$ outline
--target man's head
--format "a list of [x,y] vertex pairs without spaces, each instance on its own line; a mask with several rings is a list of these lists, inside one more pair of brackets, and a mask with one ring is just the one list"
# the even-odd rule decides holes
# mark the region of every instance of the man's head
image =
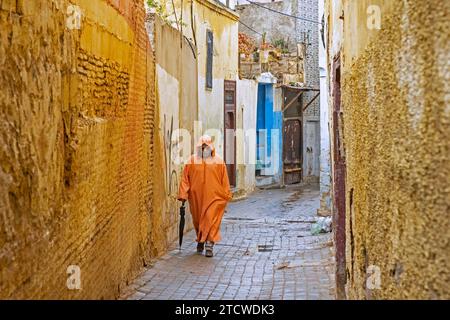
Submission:
[[204,158],[208,158],[214,156],[214,146],[213,146],[211,137],[207,135],[203,135],[200,139],[197,145],[197,149],[198,155]]
[[212,156],[212,150],[210,146],[208,144],[204,143],[202,145],[202,157],[204,158],[208,158]]

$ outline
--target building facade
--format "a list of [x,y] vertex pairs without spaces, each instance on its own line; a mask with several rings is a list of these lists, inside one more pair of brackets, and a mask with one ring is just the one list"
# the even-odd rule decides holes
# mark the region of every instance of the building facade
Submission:
[[[247,144],[252,142],[251,138],[246,137],[246,132],[254,128],[253,123],[245,122],[245,119],[255,119],[254,95],[242,92],[255,86],[239,81],[238,72],[238,23],[239,17],[233,9],[234,1],[194,0],[196,1],[185,1],[165,2],[164,6],[169,14],[175,10],[176,14],[170,16],[172,27],[177,29],[189,43],[190,47],[196,54],[197,70],[197,93],[198,100],[197,125],[194,129],[193,141],[199,138],[201,134],[208,134],[212,136],[219,155],[223,157],[227,163],[228,173],[231,186],[237,198],[253,190],[255,183],[254,179],[249,179],[249,168],[255,164],[252,159],[253,153]],[[173,19],[178,19],[184,23],[177,24]]]
[[[318,94],[320,88],[319,73],[319,24],[318,1],[314,0],[302,1],[298,0],[286,1],[263,2],[255,1],[254,5],[242,1],[236,6],[236,10],[239,14],[241,23],[239,27],[239,31],[255,38],[258,43],[267,42],[283,48],[283,52],[299,56],[301,60],[298,64],[297,71],[301,73],[301,78],[295,79],[281,76],[277,71],[278,82],[289,86],[282,89],[281,99],[294,99],[285,104],[281,103],[281,112],[286,113],[282,106],[293,106],[289,102],[295,102],[295,106],[301,105],[300,109],[307,107],[298,114],[289,114],[290,122],[282,120],[281,131],[288,132],[288,137],[283,137],[283,144],[299,143],[300,150],[290,151],[283,147],[281,162],[288,162],[282,164],[281,184],[287,184],[300,181],[298,170],[292,163],[301,162],[301,181],[308,182],[319,182],[320,170],[320,98]],[[300,137],[294,141],[289,135],[291,131],[295,131]],[[298,89],[288,85],[292,82],[301,83],[302,88]],[[287,62],[290,66],[294,62]],[[300,122],[292,118],[301,119]],[[297,128],[301,129],[299,134]],[[283,73],[291,73],[287,71]]]
[[329,97],[327,77],[327,54],[325,46],[326,42],[324,11],[324,0],[319,0],[319,7],[319,60],[320,84],[320,208],[317,213],[322,216],[329,216],[331,213],[331,166],[330,143],[330,121],[328,97]]
[[[282,117],[280,128],[282,145],[280,145],[280,161],[281,165],[280,184],[287,184],[299,182],[318,182],[320,174],[320,98],[318,93],[320,89],[319,72],[319,35],[318,0],[290,0],[269,2],[265,1],[255,1],[251,4],[244,1],[239,1],[236,10],[239,14],[241,23],[239,27],[239,31],[255,38],[258,44],[267,43],[281,49],[283,58],[276,63],[269,63],[270,72],[277,77],[278,85],[274,87],[274,93],[280,90],[281,94],[275,94],[274,99],[282,99],[275,104],[280,106]],[[264,51],[260,51],[262,59]],[[292,66],[296,71],[290,70]],[[285,147],[295,145],[294,147]]]

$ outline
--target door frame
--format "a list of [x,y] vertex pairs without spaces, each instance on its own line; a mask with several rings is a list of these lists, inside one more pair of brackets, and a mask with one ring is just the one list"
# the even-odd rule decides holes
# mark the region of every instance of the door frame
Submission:
[[[227,131],[226,125],[227,113],[232,112],[234,117],[234,131],[237,125],[236,108],[236,103],[237,95],[236,86],[237,82],[233,80],[224,80],[224,123],[224,149],[223,147],[224,155],[224,160],[226,163],[227,155],[226,151],[227,149],[227,140],[226,129]],[[236,131],[235,131],[233,137],[234,148],[233,149],[234,153],[233,158],[233,164],[226,164],[228,172],[228,167],[231,166],[232,168],[232,175],[228,177],[229,181],[231,187],[236,187],[236,173],[237,169],[236,162],[236,145],[237,147],[236,138]],[[234,93],[233,104],[230,109],[230,105],[227,105],[226,100],[226,94],[225,96],[226,91],[233,91]]]
[[342,79],[342,73],[340,52],[333,62],[332,74],[333,78],[332,84],[333,100],[332,120],[333,128],[333,163],[332,167],[333,171],[333,215],[334,235],[336,250],[336,277],[337,299],[346,299],[345,288],[347,279],[346,270],[346,168],[345,151],[343,143],[343,114],[341,97]]

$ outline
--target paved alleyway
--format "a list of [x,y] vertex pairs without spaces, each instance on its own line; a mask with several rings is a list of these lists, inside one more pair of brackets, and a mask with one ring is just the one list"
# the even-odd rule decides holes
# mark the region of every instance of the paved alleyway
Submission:
[[211,259],[195,253],[196,244],[194,240],[194,232],[188,233],[185,237],[182,250],[178,251],[177,242],[173,244],[169,251],[131,285],[127,297],[131,299],[334,299],[334,282],[333,253],[331,241],[331,233],[312,236],[310,231],[311,223],[317,219],[316,210],[319,204],[317,187],[305,187],[292,187],[282,190],[270,190],[258,191],[246,199],[229,204],[222,226],[222,242],[215,245],[215,256]]

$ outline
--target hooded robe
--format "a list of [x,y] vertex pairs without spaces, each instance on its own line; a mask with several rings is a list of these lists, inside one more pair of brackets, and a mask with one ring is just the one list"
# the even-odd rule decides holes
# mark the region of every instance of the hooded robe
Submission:
[[[189,158],[184,168],[179,189],[178,200],[188,200],[194,226],[197,236],[197,242],[203,242],[208,241],[217,242],[221,239],[220,230],[220,226],[227,202],[232,198],[226,166],[223,160],[215,154],[215,149],[209,136],[202,136],[199,142],[196,146],[196,153]],[[211,150],[211,156],[206,158],[202,158],[202,144],[208,145]]]

